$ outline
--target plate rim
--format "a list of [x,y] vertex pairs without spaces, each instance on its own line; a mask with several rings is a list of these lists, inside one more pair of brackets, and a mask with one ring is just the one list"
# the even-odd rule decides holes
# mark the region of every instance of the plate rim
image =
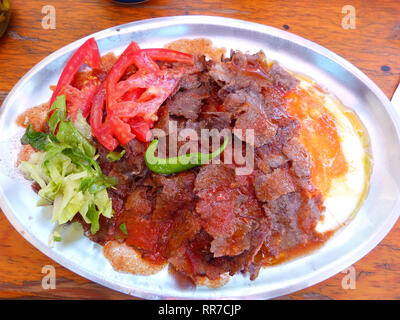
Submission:
[[[396,131],[398,140],[400,141],[400,111],[395,108],[380,88],[362,71],[339,55],[320,45],[295,34],[270,26],[244,20],[216,16],[200,15],[190,15],[186,16],[172,16],[139,20],[116,26],[99,31],[72,42],[50,54],[33,66],[14,86],[5,99],[0,110],[0,119],[14,95],[37,70],[75,48],[91,37],[98,39],[108,37],[111,31],[120,32],[124,30],[151,24],[170,25],[176,23],[197,24],[201,23],[237,27],[243,27],[247,29],[272,34],[300,45],[306,47],[331,60],[353,74],[375,94],[387,111],[392,121]],[[208,299],[263,299],[286,295],[316,284],[327,279],[359,260],[377,246],[389,232],[396,222],[400,214],[400,199],[397,198],[391,213],[373,236],[367,239],[365,243],[348,252],[340,259],[321,270],[312,272],[300,282],[275,291],[280,292],[257,292],[244,296],[240,295],[211,297]],[[60,254],[41,244],[34,235],[27,231],[8,207],[3,195],[3,188],[0,184],[0,206],[5,216],[21,236],[37,249],[54,261],[73,272],[87,279],[114,290],[137,297],[148,299],[159,299],[172,298],[160,292],[156,293],[149,291],[127,287],[113,283],[106,279],[82,269],[75,263],[65,258]],[[189,299],[186,297],[176,296],[180,299]]]

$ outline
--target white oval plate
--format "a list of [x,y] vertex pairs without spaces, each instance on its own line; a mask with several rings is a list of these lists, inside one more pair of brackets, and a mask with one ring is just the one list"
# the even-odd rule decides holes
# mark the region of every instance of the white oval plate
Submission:
[[[400,152],[399,135],[399,116],[385,95],[366,75],[341,57],[314,43],[289,33],[267,26],[226,18],[203,16],[179,16],[140,21],[111,28],[77,41],[57,51],[40,62],[25,75],[12,90],[4,102],[0,112],[1,147],[0,152],[0,205],[13,226],[32,244],[45,254],[63,266],[82,276],[112,289],[139,297],[156,299],[160,298],[208,299],[227,298],[270,298],[290,293],[320,282],[341,271],[365,255],[381,241],[395,223],[399,215]],[[255,282],[240,274],[233,277],[226,286],[216,289],[201,287],[186,289],[180,288],[166,269],[154,276],[139,276],[115,272],[102,253],[101,247],[84,237],[68,243],[58,243],[52,248],[48,248],[48,237],[53,227],[50,221],[50,210],[36,207],[37,196],[15,168],[15,163],[20,146],[19,140],[24,130],[16,125],[16,117],[25,110],[48,100],[51,95],[49,85],[56,84],[64,65],[72,53],[88,38],[95,36],[102,54],[112,51],[118,54],[133,40],[143,47],[160,47],[169,42],[182,38],[210,38],[216,46],[254,52],[263,49],[269,59],[277,60],[288,69],[307,75],[334,94],[347,106],[356,112],[368,130],[374,161],[369,194],[358,214],[317,251],[288,262],[261,270]]]

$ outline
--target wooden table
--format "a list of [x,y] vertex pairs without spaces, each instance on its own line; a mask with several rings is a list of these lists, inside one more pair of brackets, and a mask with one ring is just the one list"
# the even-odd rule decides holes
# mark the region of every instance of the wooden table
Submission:
[[[296,1],[272,0],[245,1],[241,0],[205,0],[201,1],[167,0],[151,0],[146,3],[130,7],[120,6],[106,0],[76,0],[72,1],[56,0],[12,0],[12,17],[11,24],[4,38],[0,39],[0,104],[19,78],[39,61],[57,49],[91,33],[120,24],[148,18],[178,15],[216,15],[242,19],[268,25],[291,32],[316,42],[344,57],[362,70],[391,98],[400,78],[400,0],[341,0],[333,1],[305,0]],[[83,278],[57,264],[37,250],[21,237],[8,222],[4,215],[0,213],[0,298],[53,299],[124,299],[132,297],[110,290]],[[346,274],[340,273],[321,283],[281,298],[286,299],[400,299],[400,220],[386,238],[370,253],[354,265],[356,274],[356,289],[343,289],[342,282]],[[46,265],[55,265],[57,280],[55,290],[42,290],[42,267]],[[42,28],[42,7],[46,5],[53,5],[56,10],[56,30]],[[343,29],[342,24],[342,7],[351,4],[356,10],[356,29]]]

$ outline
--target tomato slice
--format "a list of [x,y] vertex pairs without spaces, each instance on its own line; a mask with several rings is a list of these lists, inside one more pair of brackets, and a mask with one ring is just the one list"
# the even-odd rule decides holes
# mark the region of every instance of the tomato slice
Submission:
[[151,84],[137,101],[122,101],[115,104],[114,111],[115,116],[126,118],[132,118],[138,116],[140,116],[147,121],[152,119],[162,104],[171,94],[175,89],[181,77],[175,73],[170,75],[167,73],[163,76],[158,78]]
[[138,69],[144,72],[151,73],[155,73],[160,70],[160,69],[156,62],[153,61],[147,54],[145,50],[140,50],[135,52],[132,56],[133,63],[135,64]]
[[123,95],[121,99],[124,101],[135,101],[141,96],[144,91],[144,89],[142,88],[135,88],[127,92]]
[[194,59],[193,55],[173,50],[161,48],[154,48],[152,49],[142,49],[142,51],[146,53],[150,58],[157,61],[178,62],[190,64],[194,64]]
[[101,59],[97,44],[94,38],[90,38],[74,53],[67,63],[59,79],[59,80],[50,100],[50,106],[55,101],[56,97],[62,94],[66,94],[67,100],[72,105],[70,108],[72,112],[71,116],[74,120],[76,118],[78,108],[82,110],[82,114],[87,116],[89,113],[89,105],[97,89],[99,83],[94,81],[90,81],[90,85],[84,87],[79,94],[76,90],[73,90],[71,84],[80,68],[83,63],[87,64],[92,68],[101,68]]
[[90,115],[90,123],[93,135],[95,136],[100,143],[110,151],[112,151],[118,146],[118,142],[112,135],[111,129],[108,122],[103,122],[104,113],[106,98],[106,91],[104,87],[105,86],[101,86],[98,91],[93,101],[92,107]]
[[[114,136],[121,144],[126,144],[135,137],[141,141],[148,141],[151,137],[149,133],[159,108],[174,91],[184,71],[183,67],[178,71],[168,68],[161,70],[159,66],[155,61],[179,62],[193,64],[193,56],[188,54],[166,49],[140,49],[136,43],[132,42],[119,57],[109,72],[105,81],[106,121],[98,120],[94,121],[98,135],[102,135],[105,146],[109,149],[115,145],[114,141],[109,143],[110,137]],[[133,75],[121,81],[121,79],[132,64],[138,69]],[[96,108],[92,106],[96,113],[104,112],[104,105],[100,106],[96,104]],[[108,136],[105,140],[104,135]]]
[[128,122],[131,128],[132,133],[135,134],[136,137],[139,141],[146,142],[150,141],[151,138],[151,134],[150,130],[153,126],[152,122],[145,121],[142,117],[135,117],[131,119]]
[[76,119],[79,110],[81,110],[83,117],[87,118],[90,113],[90,104],[93,100],[94,96],[98,90],[98,81],[92,80],[85,84],[83,88],[80,90],[70,85],[67,86],[61,90],[60,95],[64,94],[66,96],[67,106],[67,111],[69,115],[70,115],[72,119]]
[[107,107],[107,114],[112,112],[113,105],[116,100],[126,92],[129,91],[128,89],[119,96],[117,96],[114,90],[117,84],[124,74],[129,66],[133,64],[133,55],[136,51],[140,50],[139,46],[133,41],[125,50],[120,56],[111,69],[106,79]]
[[112,131],[115,136],[120,142],[122,145],[126,144],[130,141],[135,138],[135,136],[131,131],[130,125],[120,118],[112,115],[107,118],[109,122]]
[[[117,147],[119,142],[125,144],[136,137],[142,141],[148,141],[150,137],[149,133],[155,119],[157,111],[162,104],[175,89],[184,70],[174,71],[168,68],[161,70],[156,61],[177,62],[191,64],[195,63],[192,55],[168,49],[141,49],[134,41],[130,44],[113,65],[103,85],[97,78],[90,79],[83,84],[82,88],[73,87],[72,83],[81,66],[85,63],[92,68],[101,68],[101,59],[97,44],[94,38],[90,38],[74,53],[67,63],[62,73],[50,101],[51,105],[58,95],[65,94],[67,102],[67,112],[71,118],[75,119],[80,109],[86,119],[89,115],[93,134],[110,152]],[[127,79],[120,81],[131,65],[136,66],[137,71]]]
[[[128,91],[132,90],[132,88],[136,89],[139,88],[143,89],[148,87],[157,80],[156,74],[150,73],[145,73],[141,71],[137,71],[137,72],[125,80],[118,82],[115,87],[113,93],[113,99],[117,101],[121,98],[124,102],[126,100],[121,97]],[[129,100],[131,99],[126,99]]]

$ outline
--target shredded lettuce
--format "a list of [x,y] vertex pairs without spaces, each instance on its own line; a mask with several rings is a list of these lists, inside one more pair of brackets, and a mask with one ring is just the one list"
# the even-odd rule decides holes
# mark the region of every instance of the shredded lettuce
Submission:
[[25,133],[21,139],[21,143],[25,145],[29,144],[38,150],[44,150],[48,142],[48,136],[46,133],[34,131],[32,124],[30,124],[27,129]]
[[[106,189],[116,184],[115,178],[104,175],[96,160],[96,150],[85,136],[70,121],[66,120],[65,109],[65,96],[58,96],[52,107],[51,116],[48,121],[50,131],[47,135],[46,142],[43,149],[31,155],[29,161],[21,162],[19,169],[25,174],[26,178],[36,181],[41,188],[38,193],[40,197],[38,205],[53,205],[52,221],[60,225],[72,220],[76,214],[80,214],[86,223],[91,224],[91,233],[95,234],[99,229],[99,215],[109,218],[113,215],[112,201],[109,197]],[[31,125],[28,129],[31,136],[38,137],[33,130]],[[87,121],[83,118],[77,121],[82,123]],[[33,139],[36,144],[37,139]],[[44,141],[42,136],[40,139]]]
[[77,129],[84,137],[90,141],[92,138],[92,134],[91,127],[83,116],[80,109],[79,111],[78,109],[78,114],[76,119],[73,124]]

